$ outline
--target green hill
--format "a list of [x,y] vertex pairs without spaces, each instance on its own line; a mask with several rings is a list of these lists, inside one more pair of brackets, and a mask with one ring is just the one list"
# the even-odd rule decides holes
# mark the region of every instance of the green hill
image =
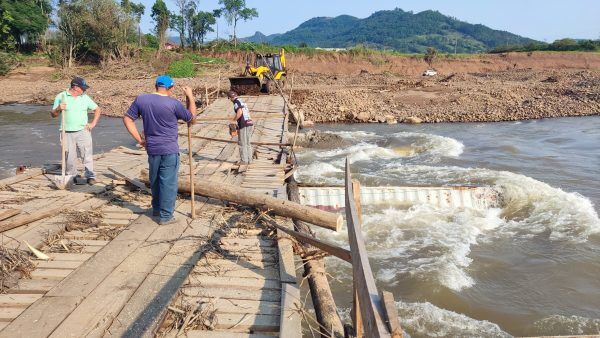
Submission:
[[523,45],[537,42],[505,31],[495,30],[480,24],[470,24],[434,11],[429,10],[418,13],[406,12],[400,9],[377,11],[363,20],[346,14],[334,18],[326,17],[317,17],[309,20],[292,30],[282,34],[275,34],[267,36],[259,32],[252,36],[243,40],[251,42],[262,42],[279,45],[307,45],[311,47],[334,48],[347,48],[362,44],[368,47],[380,49],[392,49],[400,52],[421,53],[425,51],[427,47],[433,47],[442,52],[452,52],[467,53],[481,52],[505,45]]

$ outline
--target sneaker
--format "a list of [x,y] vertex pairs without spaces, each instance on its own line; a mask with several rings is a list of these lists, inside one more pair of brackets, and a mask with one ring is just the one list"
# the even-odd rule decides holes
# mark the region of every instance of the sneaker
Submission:
[[88,178],[87,181],[88,184],[91,185],[95,185],[97,182],[95,178]]
[[170,219],[166,220],[161,220],[159,223],[159,225],[168,225],[176,223],[178,221],[174,218],[176,217],[171,217]]

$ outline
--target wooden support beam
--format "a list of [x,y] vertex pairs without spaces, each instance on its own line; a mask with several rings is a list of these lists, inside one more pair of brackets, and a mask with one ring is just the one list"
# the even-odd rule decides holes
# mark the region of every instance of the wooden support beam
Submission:
[[[317,320],[321,327],[322,337],[344,337],[344,331],[331,290],[327,277],[323,258],[313,258],[307,259],[303,258],[304,274],[308,282]],[[299,202],[300,199],[296,182],[292,175],[287,181],[287,186],[288,198],[292,201]],[[294,226],[297,231],[313,237],[314,236],[307,224],[301,221],[294,220]],[[312,246],[303,242],[302,247],[306,250],[310,250]]]
[[398,314],[394,297],[392,293],[387,291],[381,291],[380,296],[383,302],[385,316],[384,321],[385,319],[388,329],[391,334],[392,338],[403,338],[403,332],[400,326],[398,319]]
[[151,190],[142,182],[137,179],[137,178],[129,176],[118,169],[112,167],[108,167],[108,170],[115,174],[115,175],[119,176],[123,178],[129,183],[150,194],[151,194]]
[[295,231],[291,230],[276,223],[277,222],[267,215],[263,214],[261,217],[267,220],[270,225],[278,229],[295,238],[297,240],[309,244],[322,250],[333,256],[337,257],[347,262],[352,263],[350,251],[322,241],[308,235]]
[[345,179],[346,191],[345,195],[346,199],[346,216],[349,242],[352,254],[353,275],[359,300],[358,303],[364,327],[365,336],[370,337],[391,337],[383,322],[383,304],[378,294],[375,282],[368,258],[364,240],[362,236],[361,223],[358,217],[354,197],[350,171],[349,160],[346,158],[346,170]]

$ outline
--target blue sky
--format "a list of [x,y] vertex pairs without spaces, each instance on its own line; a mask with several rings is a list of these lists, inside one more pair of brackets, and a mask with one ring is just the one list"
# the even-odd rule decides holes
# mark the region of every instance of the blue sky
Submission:
[[[293,29],[306,20],[318,16],[326,16],[331,17],[346,14],[361,18],[367,17],[375,11],[393,9],[397,7],[407,11],[419,12],[425,10],[432,9],[470,23],[480,23],[495,29],[504,30],[538,40],[551,42],[557,39],[566,37],[596,39],[600,39],[600,0],[454,0],[351,0],[313,0],[281,1],[247,0],[247,6],[257,8],[259,17],[251,21],[238,23],[237,36],[242,37],[253,35],[257,30],[265,34],[282,33]],[[142,31],[150,31],[154,25],[149,15],[150,9],[155,0],[133,0],[146,4],[146,12],[142,22]],[[200,10],[209,11],[219,7],[218,0],[199,0]],[[218,21],[219,37],[233,34],[223,19]],[[175,1],[165,0],[170,10],[176,10]],[[215,38],[214,33],[209,38]]]

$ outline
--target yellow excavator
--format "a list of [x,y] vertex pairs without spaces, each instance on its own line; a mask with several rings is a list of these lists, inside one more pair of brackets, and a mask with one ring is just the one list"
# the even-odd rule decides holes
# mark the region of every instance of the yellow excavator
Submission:
[[284,49],[281,49],[279,54],[255,54],[253,65],[251,65],[250,55],[247,56],[245,69],[242,76],[229,78],[232,90],[236,91],[239,94],[251,94],[260,92],[267,93],[278,93],[277,87],[284,89],[286,80],[286,62]]

